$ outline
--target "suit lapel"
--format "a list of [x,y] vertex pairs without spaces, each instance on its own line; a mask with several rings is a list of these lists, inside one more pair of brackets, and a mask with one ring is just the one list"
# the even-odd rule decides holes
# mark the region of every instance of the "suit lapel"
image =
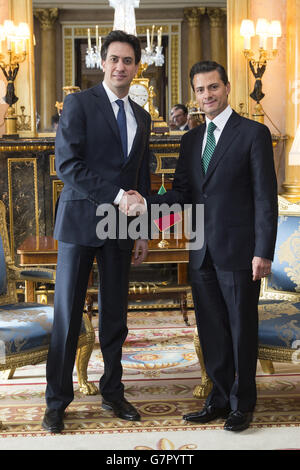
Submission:
[[121,146],[121,141],[120,134],[117,122],[113,111],[112,106],[101,82],[100,84],[92,88],[91,91],[96,98],[96,103],[99,109],[103,115],[105,119],[109,124],[113,132],[119,141]]
[[137,128],[130,153],[127,158],[126,163],[127,163],[134,154],[135,151],[138,146],[139,141],[144,129],[144,117],[142,111],[139,106],[137,106],[135,102],[129,98],[129,101],[133,111],[137,124]]
[[195,136],[194,141],[192,145],[191,152],[191,168],[196,172],[198,177],[197,182],[198,180],[200,185],[202,185],[204,178],[201,162],[201,153],[206,126],[203,124],[199,126],[197,134]]
[[[103,86],[101,82],[100,84],[92,88],[91,90],[95,97],[97,98],[96,103],[99,109],[109,124],[113,132],[121,145],[121,141],[120,134],[117,122],[111,104]],[[140,136],[141,136],[144,128],[143,125],[143,118],[142,113],[139,107],[129,98],[130,103],[134,113],[137,123],[137,129],[136,133],[130,153],[127,159],[124,159],[124,166],[128,163],[138,144]]]
[[215,170],[220,161],[226,153],[232,142],[236,137],[239,133],[238,127],[240,123],[240,116],[234,111],[233,111],[224,128],[222,132],[216,147],[213,155],[209,164],[207,172],[204,178],[204,182],[205,184]]

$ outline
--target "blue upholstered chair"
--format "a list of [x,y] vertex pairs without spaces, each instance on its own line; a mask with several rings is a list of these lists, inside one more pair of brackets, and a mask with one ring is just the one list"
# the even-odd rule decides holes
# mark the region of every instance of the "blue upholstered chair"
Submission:
[[[11,257],[7,230],[4,204],[0,200],[0,371],[4,371],[5,378],[12,378],[15,369],[23,366],[36,364],[45,361],[47,356],[53,321],[53,306],[35,303],[18,303],[16,288],[16,281],[31,280],[45,282],[55,282],[55,271],[47,269],[36,269],[24,270],[15,266]],[[88,395],[98,393],[98,389],[94,384],[87,381],[87,366],[94,346],[95,334],[88,315],[84,314],[78,345],[76,364],[80,392]]]
[[[279,196],[278,200],[279,206],[278,229],[274,260],[272,266],[272,271],[269,277],[263,279],[262,284],[259,305],[259,346],[258,355],[263,371],[267,373],[274,373],[273,362],[292,362],[300,365],[300,205],[294,204]],[[201,348],[197,332],[195,332],[194,342],[202,371],[202,382],[194,388],[194,397],[201,398],[207,396],[212,386],[205,370]]]
[[259,358],[264,372],[274,373],[272,362],[289,362],[300,363],[300,208],[299,204],[293,204],[279,196],[279,206],[278,229],[274,260],[272,264],[272,271],[269,277],[263,279],[259,305]]

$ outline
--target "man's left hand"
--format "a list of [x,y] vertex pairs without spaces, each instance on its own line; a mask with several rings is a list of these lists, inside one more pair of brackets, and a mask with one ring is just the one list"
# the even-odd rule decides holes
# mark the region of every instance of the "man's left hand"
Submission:
[[252,261],[252,265],[253,281],[259,280],[267,276],[271,273],[271,266],[272,262],[271,260],[255,256]]
[[140,265],[146,259],[148,252],[148,240],[137,239],[135,244],[135,248],[133,264],[136,265]]

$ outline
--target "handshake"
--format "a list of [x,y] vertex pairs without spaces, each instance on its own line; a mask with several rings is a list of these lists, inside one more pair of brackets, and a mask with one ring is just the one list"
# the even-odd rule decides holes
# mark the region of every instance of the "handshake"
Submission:
[[138,216],[145,213],[147,209],[146,203],[144,199],[137,191],[133,190],[128,191],[123,193],[122,197],[119,203],[119,210],[123,213],[128,216]]

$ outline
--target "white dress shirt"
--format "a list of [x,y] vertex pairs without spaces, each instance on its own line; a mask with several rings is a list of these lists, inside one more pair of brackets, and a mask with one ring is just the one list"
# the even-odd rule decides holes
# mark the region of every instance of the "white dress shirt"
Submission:
[[[132,147],[137,128],[137,123],[132,108],[128,99],[128,95],[121,99],[124,101],[124,108],[126,116],[127,129],[128,147],[128,152],[127,156],[129,155]],[[119,106],[115,101],[119,99],[118,96],[113,93],[105,82],[104,80],[102,83],[111,104],[114,113],[117,120],[117,115],[119,110]],[[124,191],[125,190],[121,189],[120,190],[115,199],[114,204],[118,205],[123,195]]]
[[229,104],[224,110],[211,121],[207,116],[206,119],[206,128],[203,140],[202,152],[202,156],[205,148],[205,147],[207,139],[207,131],[209,123],[212,122],[216,125],[216,127],[214,131],[214,135],[216,143],[217,144],[223,130],[228,120],[232,113],[232,109]]

